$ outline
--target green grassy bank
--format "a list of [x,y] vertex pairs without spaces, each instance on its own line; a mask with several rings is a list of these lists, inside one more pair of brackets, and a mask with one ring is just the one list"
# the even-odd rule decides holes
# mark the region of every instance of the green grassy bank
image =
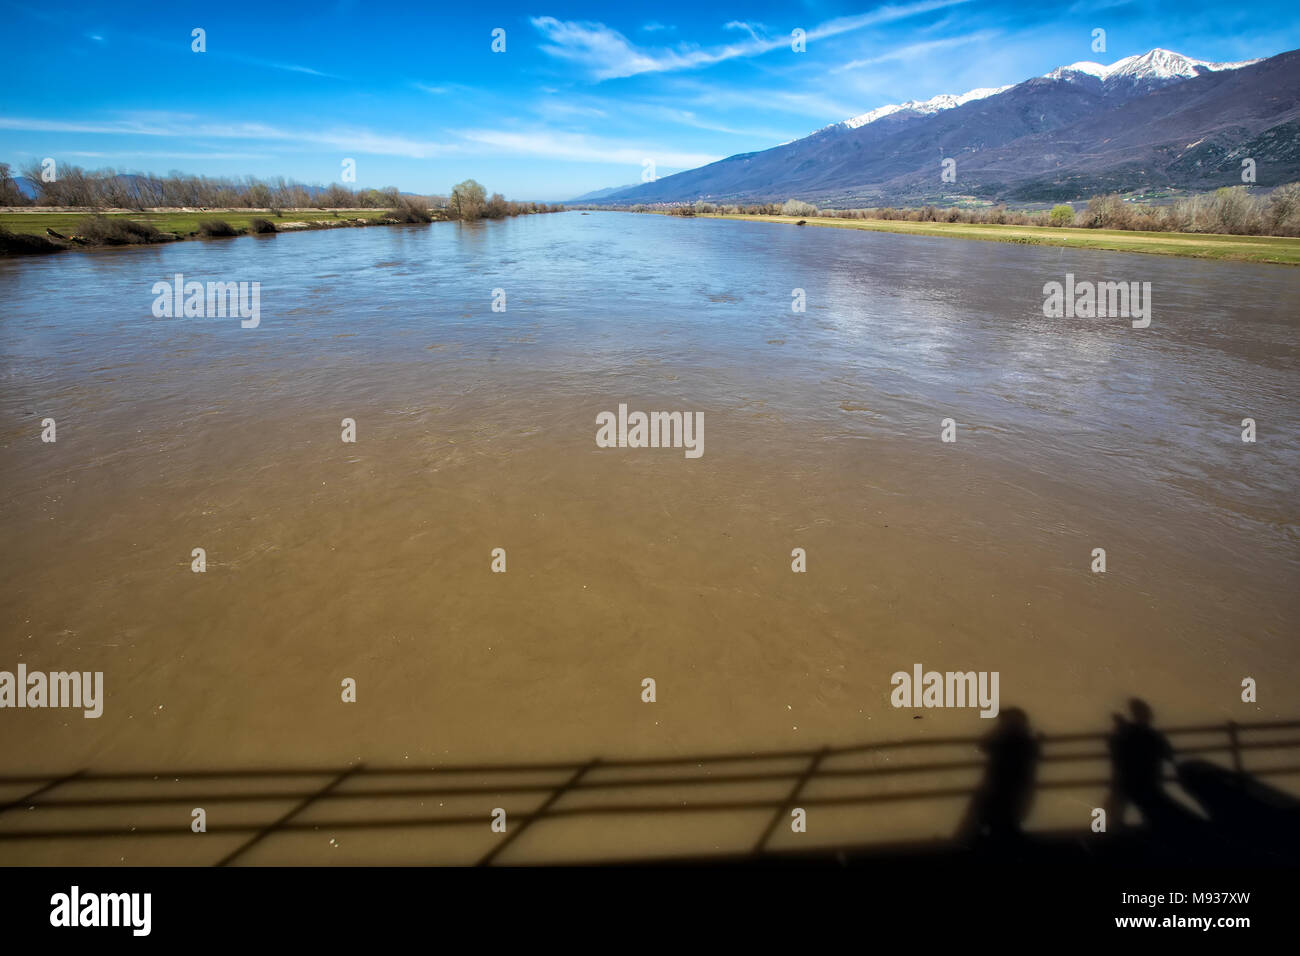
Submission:
[[[804,220],[808,225],[896,233],[1040,245],[1060,246],[1210,259],[1300,265],[1300,238],[1181,233],[1027,226],[809,217]],[[760,221],[769,223],[794,224],[801,220],[797,217],[723,214],[701,214],[696,218],[717,218]]]
[[[28,211],[0,213],[0,254],[40,253],[119,244],[144,244],[259,232],[272,232],[393,223],[391,211],[371,208],[350,210],[284,210],[279,214],[254,210],[109,212],[97,217],[78,211]],[[142,227],[135,236],[120,228],[126,223]],[[273,227],[254,228],[254,220],[261,220]],[[208,236],[215,229],[220,235]],[[231,227],[228,232],[220,224]]]

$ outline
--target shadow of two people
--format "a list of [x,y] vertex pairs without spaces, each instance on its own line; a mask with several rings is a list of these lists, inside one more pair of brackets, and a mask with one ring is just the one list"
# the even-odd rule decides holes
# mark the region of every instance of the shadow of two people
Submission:
[[[1130,699],[1128,716],[1113,714],[1113,729],[1107,740],[1111,769],[1110,790],[1104,810],[1109,830],[1133,833],[1126,825],[1126,812],[1131,806],[1142,816],[1142,831],[1151,849],[1172,848],[1187,856],[1220,857],[1244,853],[1300,861],[1300,802],[1242,772],[1229,771],[1203,760],[1178,761],[1169,740],[1152,726],[1153,712],[1145,700]],[[957,841],[984,849],[1011,850],[1026,845],[1021,826],[1032,805],[1044,737],[1033,732],[1024,710],[1009,707],[1000,714],[996,728],[979,744],[987,759],[984,778],[971,801],[957,833]],[[1165,789],[1166,767],[1173,767],[1179,786],[1204,810],[1204,817],[1172,797]]]

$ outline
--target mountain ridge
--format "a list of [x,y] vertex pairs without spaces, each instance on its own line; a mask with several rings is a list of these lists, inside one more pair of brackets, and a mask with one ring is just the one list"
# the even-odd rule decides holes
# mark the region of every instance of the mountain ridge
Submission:
[[[694,201],[764,202],[796,197],[822,203],[864,204],[940,201],[957,197],[1055,202],[1086,198],[1089,192],[1163,187],[1196,189],[1228,184],[1234,171],[1230,159],[1255,158],[1261,186],[1300,179],[1300,154],[1291,125],[1300,123],[1300,50],[1236,63],[1207,62],[1157,48],[1104,66],[1084,60],[1014,84],[883,107],[822,128],[787,144],[735,156],[604,196],[612,204]],[[940,159],[956,160],[956,183],[941,180]],[[1260,153],[1247,157],[1238,150],[1248,143]]]

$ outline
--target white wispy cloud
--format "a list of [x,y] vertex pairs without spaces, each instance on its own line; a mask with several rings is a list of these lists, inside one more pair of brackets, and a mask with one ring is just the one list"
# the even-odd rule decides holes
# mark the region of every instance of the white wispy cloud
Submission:
[[[372,154],[422,159],[446,155],[492,155],[503,152],[524,156],[590,163],[614,163],[640,166],[645,158],[653,159],[659,167],[689,168],[716,161],[722,156],[681,150],[645,141],[627,141],[538,127],[520,130],[472,129],[457,132],[451,141],[437,142],[395,137],[360,128],[309,130],[282,128],[259,123],[222,123],[179,114],[152,113],[115,120],[51,120],[0,115],[0,129],[91,135],[169,137],[188,140],[183,151],[133,152],[129,155],[185,158],[253,158],[251,154],[193,151],[195,141],[246,140],[270,144],[266,147],[282,151],[286,146],[326,147],[344,154]],[[119,151],[82,154],[88,156],[128,155]]]
[[[593,105],[561,99],[554,96],[549,96],[538,101],[533,112],[546,119],[565,121],[579,119],[604,119],[608,117],[608,109]],[[624,109],[622,104],[616,104],[615,109]]]
[[999,33],[994,30],[982,30],[969,34],[910,44],[887,51],[873,57],[853,60],[835,68],[832,72],[839,72],[882,63],[899,61],[906,62],[924,57],[937,51],[949,49],[970,43],[984,41],[996,37]]
[[801,118],[806,121],[810,118],[837,118],[860,112],[859,103],[842,101],[816,92],[766,88],[751,88],[744,90],[691,81],[680,81],[674,87],[686,103],[705,109],[731,109],[754,110],[764,113],[780,112]]
[[755,26],[743,21],[734,20],[724,24],[724,29],[744,31],[750,35],[752,39],[760,43],[765,41],[766,37],[760,37],[759,30],[766,34],[766,27],[759,23],[756,30]]
[[[541,50],[552,56],[581,64],[598,81],[649,73],[694,69],[737,58],[757,56],[779,48],[788,48],[791,41],[789,34],[763,38],[738,20],[728,26],[744,25],[750,32],[750,39],[709,48],[683,44],[675,48],[642,48],[633,43],[619,31],[599,22],[583,21],[565,21],[549,16],[531,17],[532,24],[545,38]],[[814,41],[964,3],[970,0],[921,0],[915,3],[884,6],[868,13],[833,19],[806,31],[807,40]]]
[[595,163],[616,163],[640,166],[644,159],[651,159],[659,166],[689,168],[717,161],[722,156],[665,149],[646,144],[615,141],[574,133],[557,133],[549,130],[513,131],[475,129],[465,131],[462,135],[468,141],[500,151],[543,158]]
[[[645,100],[584,95],[576,97],[549,96],[540,98],[533,104],[532,112],[543,121],[570,124],[570,129],[586,120],[644,120],[762,140],[770,140],[786,135],[767,128],[743,128],[702,115],[694,110],[683,108],[673,102],[663,103]],[[602,130],[608,134],[607,124],[601,123]]]
[[690,110],[675,107],[652,104],[629,104],[623,109],[632,114],[687,127],[762,140],[775,141],[785,134],[766,129],[741,128],[705,118]]
[[249,62],[255,62],[267,67],[292,72],[296,72],[316,76],[332,78],[341,78],[336,75],[328,73],[312,68],[295,64],[285,64],[266,61],[254,61],[250,60]]
[[82,158],[119,159],[154,158],[197,160],[261,160],[271,158],[271,154],[265,153],[235,152],[181,152],[159,151],[120,151],[116,152],[64,151],[61,155]]
[[1129,5],[1135,0],[1078,0],[1068,8],[1068,13],[1077,14],[1093,13]]
[[458,150],[455,144],[417,140],[377,133],[361,128],[342,127],[324,130],[289,129],[258,123],[230,123],[198,120],[188,115],[147,114],[146,116],[109,121],[53,120],[23,117],[0,116],[0,128],[39,132],[167,137],[193,139],[226,139],[292,142],[311,144],[349,152],[417,158],[429,158]]

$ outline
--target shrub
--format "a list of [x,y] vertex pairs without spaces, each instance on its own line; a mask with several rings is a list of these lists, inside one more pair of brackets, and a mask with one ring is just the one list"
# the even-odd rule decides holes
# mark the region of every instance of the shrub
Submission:
[[76,233],[92,241],[111,245],[144,244],[166,241],[166,236],[150,224],[117,217],[112,218],[100,215],[91,215],[79,221]]
[[1161,218],[1161,229],[1166,231],[1185,232],[1192,232],[1192,215],[1188,203],[1184,200],[1178,200],[1171,207],[1166,207]]
[[386,213],[387,217],[403,223],[429,223],[433,221],[433,215],[429,208],[427,200],[422,197],[404,196],[399,196],[393,208]]
[[1211,196],[1209,210],[1209,221],[1212,231],[1235,234],[1255,231],[1256,227],[1257,212],[1255,200],[1244,186],[1220,188]]
[[1139,231],[1164,231],[1168,229],[1168,218],[1164,210],[1155,207],[1144,206],[1133,209],[1129,228]]
[[1074,221],[1074,210],[1070,205],[1062,204],[1054,206],[1050,213],[1048,221],[1050,226],[1057,227],[1063,227],[1072,225]]
[[783,203],[780,209],[780,214],[786,216],[815,216],[818,211],[816,206],[812,204],[792,198]]
[[242,230],[238,230],[224,220],[214,219],[200,222],[198,231],[203,236],[209,238],[221,238],[238,236],[242,234]]
[[1131,228],[1131,213],[1117,193],[1114,193],[1091,198],[1084,212],[1084,226],[1092,228],[1123,229]]
[[274,223],[264,218],[254,218],[250,224],[250,232],[254,234],[272,234],[277,232],[277,228]]
[[1277,187],[1268,198],[1268,204],[1264,215],[1269,231],[1277,235],[1300,235],[1300,183],[1290,183]]

